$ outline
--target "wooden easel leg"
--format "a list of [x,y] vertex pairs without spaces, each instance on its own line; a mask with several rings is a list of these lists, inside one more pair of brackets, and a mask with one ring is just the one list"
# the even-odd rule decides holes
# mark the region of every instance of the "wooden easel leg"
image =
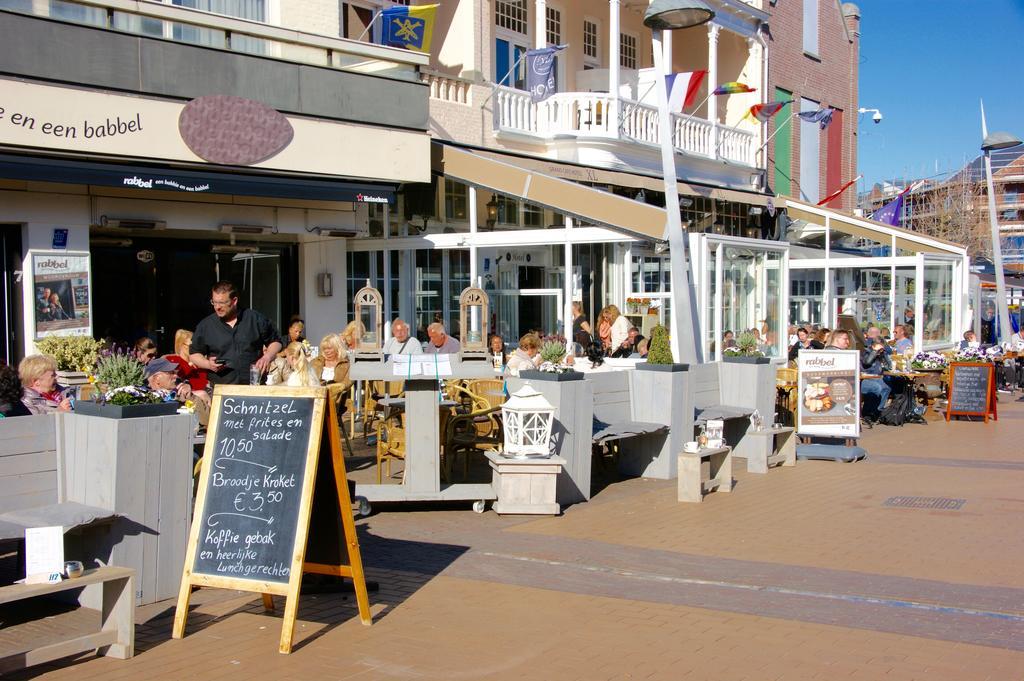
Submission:
[[264,607],[267,612],[274,612],[275,608],[272,596],[271,594],[263,593],[262,595],[262,599]]
[[181,581],[172,632],[172,638],[177,639],[183,638],[185,631],[192,585],[187,576],[184,576]]
[[332,462],[333,466],[340,514],[344,530],[346,545],[355,593],[361,620],[364,625],[370,625],[372,621],[365,578],[352,510],[352,501],[350,496],[342,451],[338,436],[336,412],[332,412],[332,417],[330,425]]
[[289,654],[292,649],[293,637],[299,597],[298,590],[298,585],[293,592],[290,592],[286,599],[285,609],[284,610],[281,635],[279,645],[279,652],[285,654]]

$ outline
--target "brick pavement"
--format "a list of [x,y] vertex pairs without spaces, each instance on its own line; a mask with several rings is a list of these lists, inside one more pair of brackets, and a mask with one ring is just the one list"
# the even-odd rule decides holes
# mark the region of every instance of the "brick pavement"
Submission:
[[[293,655],[276,654],[280,616],[265,614],[254,595],[212,590],[196,592],[187,639],[169,641],[173,603],[140,609],[139,655],[129,662],[92,658],[10,678],[83,679],[515,679],[1021,679],[1024,668],[1024,585],[1019,575],[1024,543],[1018,528],[1024,503],[1024,448],[1020,443],[1024,404],[1006,403],[999,424],[959,423],[867,431],[863,444],[876,456],[857,465],[807,462],[756,477],[737,468],[734,495],[712,495],[701,505],[678,504],[670,482],[630,480],[608,485],[590,503],[572,507],[560,518],[531,519],[478,515],[465,510],[386,510],[358,523],[368,574],[382,586],[371,598],[376,621],[371,628],[359,625],[351,595],[304,596]],[[885,507],[893,496],[936,496],[967,500],[958,511]]]

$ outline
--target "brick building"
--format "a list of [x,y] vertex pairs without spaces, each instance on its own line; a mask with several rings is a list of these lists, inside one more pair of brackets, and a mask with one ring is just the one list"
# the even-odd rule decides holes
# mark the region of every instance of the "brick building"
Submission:
[[[856,5],[835,0],[770,0],[770,30],[768,76],[769,90],[764,99],[793,100],[792,104],[771,120],[768,160],[768,177],[771,188],[778,194],[813,203],[837,190],[857,175],[858,79],[860,12]],[[795,114],[814,109],[827,105],[835,109],[831,124],[823,131],[817,123],[801,121]],[[829,207],[852,211],[856,204],[856,191],[849,190],[829,203]]]

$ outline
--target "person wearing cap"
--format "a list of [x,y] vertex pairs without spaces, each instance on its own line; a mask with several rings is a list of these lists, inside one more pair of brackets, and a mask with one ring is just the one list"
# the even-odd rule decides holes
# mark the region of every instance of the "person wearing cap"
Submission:
[[205,391],[193,391],[188,382],[178,383],[178,365],[165,357],[159,357],[152,360],[145,366],[144,373],[149,388],[163,397],[164,401],[177,401],[181,403],[192,400],[196,406],[200,423],[205,425],[209,413],[210,397]]

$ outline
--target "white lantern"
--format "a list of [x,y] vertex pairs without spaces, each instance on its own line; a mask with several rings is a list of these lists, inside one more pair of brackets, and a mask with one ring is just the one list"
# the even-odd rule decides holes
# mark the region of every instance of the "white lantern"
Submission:
[[502,405],[502,412],[504,428],[504,456],[513,458],[550,457],[550,444],[554,407],[532,386],[525,384]]

